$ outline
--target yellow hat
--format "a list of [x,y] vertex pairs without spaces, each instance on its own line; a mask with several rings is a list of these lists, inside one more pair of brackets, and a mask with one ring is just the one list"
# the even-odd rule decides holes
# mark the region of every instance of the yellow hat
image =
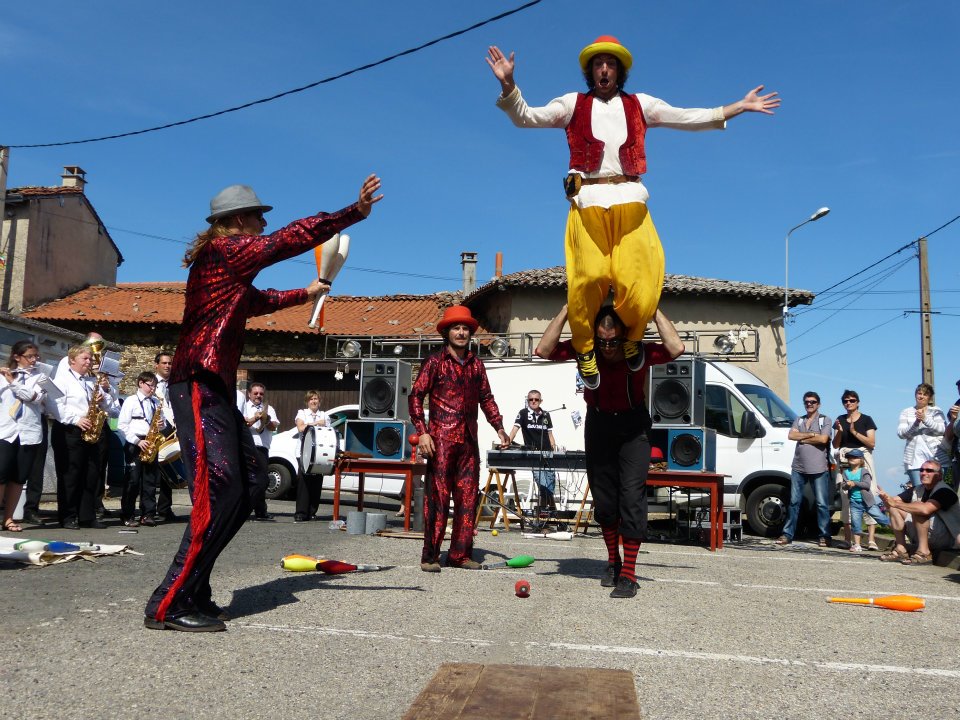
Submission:
[[591,58],[596,55],[602,53],[608,53],[613,55],[622,63],[624,70],[629,70],[632,65],[632,55],[615,37],[608,35],[604,35],[599,37],[592,43],[584,48],[579,55],[579,61],[583,71],[587,71]]

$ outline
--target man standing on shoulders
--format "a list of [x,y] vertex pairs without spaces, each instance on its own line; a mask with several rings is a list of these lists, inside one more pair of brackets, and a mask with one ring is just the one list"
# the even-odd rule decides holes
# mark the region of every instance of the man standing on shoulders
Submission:
[[[652,425],[645,398],[647,370],[650,366],[668,362],[684,353],[684,345],[671,321],[658,308],[653,317],[662,343],[639,344],[641,362],[633,371],[623,352],[628,330],[611,306],[603,306],[597,315],[594,328],[594,343],[599,350],[597,364],[602,383],[595,389],[587,388],[583,395],[588,409],[584,426],[587,475],[594,501],[594,515],[601,527],[608,554],[608,566],[601,581],[602,587],[613,587],[611,598],[632,598],[637,594],[636,559],[647,529],[647,507],[646,482],[649,470],[651,450],[647,434]],[[537,356],[554,361],[574,360],[576,351],[571,341],[559,342],[560,335],[568,316],[565,305],[548,326],[536,350]],[[619,548],[621,541],[625,550],[622,561]]]
[[497,104],[517,127],[565,129],[569,150],[569,170],[564,184],[569,205],[565,242],[570,327],[580,374],[586,388],[596,389],[599,378],[593,343],[593,321],[612,287],[615,307],[627,330],[622,350],[632,372],[644,365],[639,349],[646,327],[658,307],[664,276],[664,252],[647,208],[649,193],[640,179],[646,171],[645,136],[647,128],[661,127],[692,131],[725,128],[727,120],[749,111],[770,114],[781,104],[776,92],[761,96],[762,84],[748,92],[743,99],[721,107],[698,109],[676,108],[648,94],[631,94],[623,91],[633,60],[631,52],[614,37],[604,35],[582,49],[578,59],[589,92],[565,94],[542,107],[528,107],[514,80],[514,53],[507,57],[495,46],[490,46],[487,62],[502,88]]
[[[436,327],[444,340],[444,349],[430,357],[423,363],[409,396],[410,418],[419,435],[418,454],[428,460],[424,504],[424,541],[420,568],[425,572],[440,572],[439,556],[446,528],[451,495],[454,503],[453,529],[446,563],[450,567],[475,570],[482,566],[472,558],[476,509],[479,487],[478,408],[482,408],[487,421],[498,433],[501,448],[509,447],[510,441],[503,428],[502,417],[491,391],[484,366],[469,348],[472,335],[479,325],[466,306],[455,305],[447,308]],[[430,412],[429,427],[425,421],[424,398],[429,395]]]
[[791,494],[788,517],[781,536],[776,542],[780,545],[791,544],[796,532],[800,508],[806,483],[812,483],[816,500],[819,532],[819,547],[827,547],[830,543],[830,497],[831,486],[829,470],[828,451],[831,440],[832,422],[829,417],[820,413],[820,396],[815,392],[809,391],[802,396],[806,415],[798,417],[788,435],[788,439],[796,442],[792,471]]
[[254,519],[260,521],[270,521],[274,518],[268,511],[265,497],[267,476],[266,471],[269,465],[269,451],[274,431],[279,427],[279,421],[274,408],[265,402],[265,384],[253,381],[248,387],[247,396],[242,413],[252,436],[254,445],[263,471],[260,475],[251,499],[254,512]]
[[[552,452],[556,446],[552,430],[553,426],[550,414],[542,409],[542,394],[537,390],[530,390],[527,394],[527,406],[519,412],[509,437],[512,443],[518,431],[522,431],[525,450],[539,453]],[[539,467],[532,471],[539,493],[539,508],[556,510],[555,496],[556,474],[549,462],[541,462]]]

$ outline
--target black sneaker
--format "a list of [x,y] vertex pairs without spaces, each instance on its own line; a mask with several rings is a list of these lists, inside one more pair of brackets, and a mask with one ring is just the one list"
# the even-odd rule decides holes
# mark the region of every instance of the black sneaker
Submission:
[[588,389],[595,390],[599,387],[600,381],[600,376],[594,351],[590,350],[589,352],[577,355],[577,363],[579,374],[584,385]]
[[636,372],[643,367],[645,358],[644,345],[641,341],[626,340],[623,346],[623,350],[628,368],[631,372]]
[[608,565],[601,579],[601,587],[616,587],[619,577],[622,563],[618,561],[614,564],[608,564]]
[[610,594],[610,598],[632,598],[636,596],[639,585],[636,581],[630,580],[625,577],[619,577],[615,588]]

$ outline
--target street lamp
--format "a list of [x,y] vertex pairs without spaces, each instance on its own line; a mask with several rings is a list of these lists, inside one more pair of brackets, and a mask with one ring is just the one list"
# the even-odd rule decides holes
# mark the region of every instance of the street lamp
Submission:
[[788,273],[789,259],[789,242],[790,236],[793,232],[806,224],[820,219],[829,213],[830,209],[826,207],[822,207],[806,220],[789,230],[786,236],[785,243],[785,283],[784,287],[785,293],[785,297],[783,309],[783,315],[784,325],[786,325],[786,320],[789,313],[788,307],[789,293]]

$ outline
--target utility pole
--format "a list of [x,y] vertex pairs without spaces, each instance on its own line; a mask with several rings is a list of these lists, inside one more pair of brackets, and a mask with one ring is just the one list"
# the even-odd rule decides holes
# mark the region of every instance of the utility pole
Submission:
[[[2,226],[5,215],[5,206],[6,184],[8,156],[9,151],[7,147],[0,145],[0,234],[2,234]],[[0,237],[0,246],[2,246],[2,237]]]
[[924,236],[918,239],[919,261],[921,342],[922,382],[934,387],[934,375],[931,320],[930,311],[930,298],[927,251],[927,240]]

